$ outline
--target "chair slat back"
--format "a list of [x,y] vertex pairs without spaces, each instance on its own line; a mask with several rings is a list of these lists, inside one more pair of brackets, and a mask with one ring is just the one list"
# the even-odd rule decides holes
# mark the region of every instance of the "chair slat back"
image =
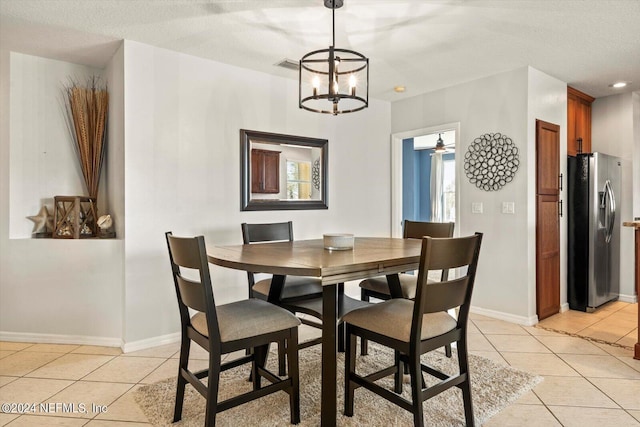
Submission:
[[[189,308],[206,314],[207,324],[210,341],[220,341],[220,336],[214,298],[206,251],[204,236],[188,237],[174,237],[170,231],[165,234],[169,251],[169,255],[183,329],[190,325],[190,317]],[[197,270],[200,281],[184,277],[182,269],[190,269]]]
[[403,238],[420,238],[427,236],[437,238],[442,238],[453,237],[455,223],[451,222],[444,223],[436,222],[422,222],[418,221],[404,220],[403,225]]
[[[404,220],[403,225],[403,238],[413,238],[420,239],[426,236],[434,238],[449,238],[453,237],[455,222],[449,222],[445,223],[437,222],[427,222]],[[444,281],[448,279],[448,269],[442,269],[441,274],[440,281]]]
[[[471,236],[456,238],[437,238],[425,237],[423,241],[419,269],[412,329],[417,328],[418,337],[421,326],[423,313],[446,311],[453,308],[460,307],[458,320],[459,324],[466,324],[476,272],[482,237],[481,232]],[[429,270],[452,269],[466,267],[466,271],[462,277],[435,283],[428,284],[427,279]]]
[[241,223],[244,244],[275,241],[293,241],[293,232],[292,221],[277,223],[253,224]]
[[182,302],[188,307],[199,312],[206,312],[207,308],[203,296],[202,283],[187,279],[181,276],[177,276],[176,278]]

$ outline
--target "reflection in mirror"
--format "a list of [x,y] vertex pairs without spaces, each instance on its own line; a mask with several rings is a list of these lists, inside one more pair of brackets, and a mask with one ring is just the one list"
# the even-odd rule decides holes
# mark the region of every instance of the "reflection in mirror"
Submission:
[[328,156],[327,149],[328,140],[245,130],[241,130],[242,169],[241,210],[322,209],[327,209],[326,191],[327,187],[326,173]]

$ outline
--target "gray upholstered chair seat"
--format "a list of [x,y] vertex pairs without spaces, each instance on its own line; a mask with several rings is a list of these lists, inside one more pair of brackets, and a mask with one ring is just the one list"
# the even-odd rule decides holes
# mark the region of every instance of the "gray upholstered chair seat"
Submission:
[[[249,299],[218,306],[216,308],[221,338],[221,342],[228,342],[269,333],[294,327],[301,324],[300,320],[290,312],[265,301],[257,299]],[[205,336],[209,336],[205,313],[197,313],[191,319],[191,323],[195,330]]]
[[[370,331],[381,334],[400,341],[409,342],[414,305],[413,300],[403,299],[393,299],[377,304],[355,310],[345,315],[343,320],[352,325],[365,328]],[[458,321],[446,312],[425,313],[422,320],[422,328],[421,341],[438,336],[455,329]]]
[[[282,301],[286,300],[305,299],[316,297],[321,297],[322,293],[322,284],[320,279],[307,277],[287,276],[280,300]],[[258,281],[252,288],[253,291],[267,297],[271,286],[271,278]]]

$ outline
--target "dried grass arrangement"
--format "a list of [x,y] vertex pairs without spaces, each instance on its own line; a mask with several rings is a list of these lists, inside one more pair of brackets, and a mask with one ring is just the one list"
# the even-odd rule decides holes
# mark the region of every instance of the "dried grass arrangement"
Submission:
[[109,98],[106,85],[100,85],[100,77],[94,76],[88,79],[86,86],[80,86],[77,82],[72,80],[64,89],[67,124],[74,141],[74,147],[79,160],[89,197],[97,200],[99,182],[106,145],[106,126]]

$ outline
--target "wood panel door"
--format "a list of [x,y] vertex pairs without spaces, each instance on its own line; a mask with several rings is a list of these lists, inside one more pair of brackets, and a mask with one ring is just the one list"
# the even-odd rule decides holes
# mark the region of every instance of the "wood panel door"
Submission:
[[560,182],[560,127],[537,119],[536,124],[536,266],[536,310],[539,321],[559,312],[560,308]]

